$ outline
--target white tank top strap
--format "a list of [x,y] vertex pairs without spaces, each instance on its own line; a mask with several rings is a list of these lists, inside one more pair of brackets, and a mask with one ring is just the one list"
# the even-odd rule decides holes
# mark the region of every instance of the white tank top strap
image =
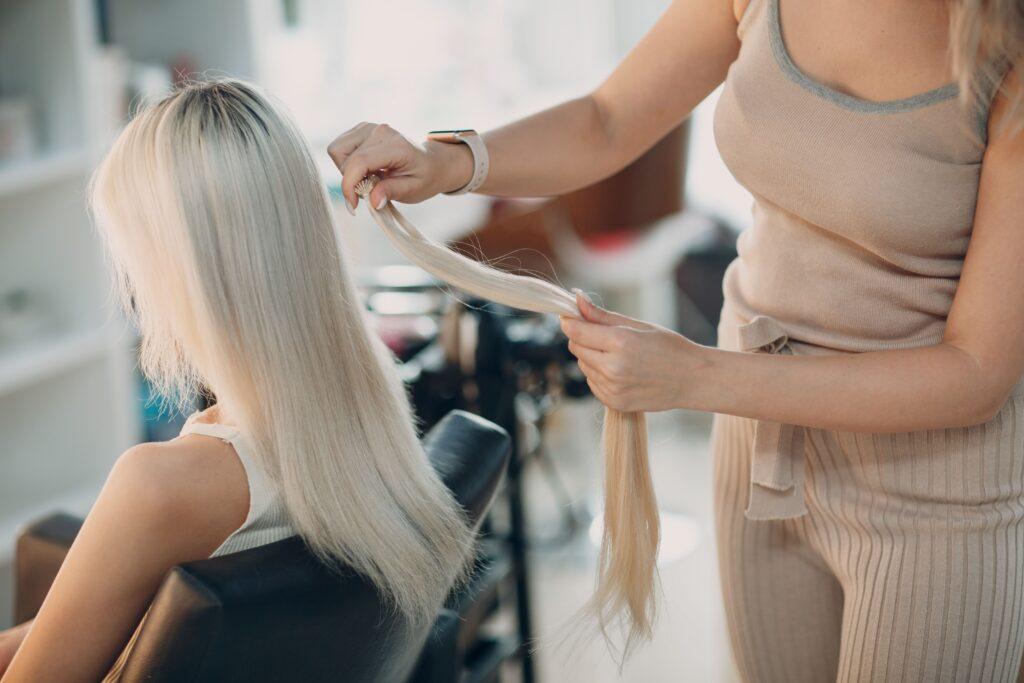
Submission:
[[250,497],[249,511],[246,519],[240,530],[249,529],[253,522],[265,513],[274,501],[274,489],[262,467],[255,458],[248,440],[237,427],[216,423],[205,423],[195,422],[190,418],[182,429],[180,435],[196,434],[218,438],[232,446],[246,473]]
[[[198,413],[189,417],[181,431],[180,436],[195,434],[217,438],[231,445],[242,464],[246,474],[250,495],[249,511],[243,524],[225,539],[223,543],[210,555],[214,557],[247,550],[287,538],[295,534],[288,515],[274,485],[256,459],[249,441],[237,427],[216,423],[204,423],[194,422]],[[113,683],[119,680],[129,655],[148,616],[148,610],[107,676],[103,679],[104,683]]]
[[240,433],[237,427],[216,423],[202,423],[193,421],[190,417],[180,432],[181,436],[194,433],[219,438],[227,442],[231,443]]

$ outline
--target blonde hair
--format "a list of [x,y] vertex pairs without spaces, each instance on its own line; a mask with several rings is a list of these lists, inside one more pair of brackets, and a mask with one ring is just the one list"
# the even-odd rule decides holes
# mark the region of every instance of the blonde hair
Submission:
[[1024,87],[1009,89],[1004,79],[1011,69],[1024,69],[1024,4],[1019,0],[952,0],[950,7],[950,42],[954,74],[964,103],[985,114],[986,120],[979,122],[984,126],[987,122],[987,113],[990,102],[999,94],[1004,94],[1008,101],[1006,115],[1000,125],[1016,132],[1024,128]]
[[432,619],[454,581],[463,576],[472,553],[472,533],[462,512],[428,462],[415,433],[413,417],[391,355],[368,326],[346,262],[338,248],[328,196],[305,140],[284,112],[250,84],[225,80],[188,85],[136,115],[95,172],[91,189],[93,209],[111,255],[124,307],[136,320],[142,336],[141,367],[165,392],[185,400],[203,386],[211,388],[223,410],[251,439],[263,468],[278,487],[295,528],[316,555],[333,566],[343,563],[370,579],[399,612],[416,622]]
[[[651,636],[655,614],[657,577],[656,559],[660,540],[660,522],[648,458],[645,414],[637,412],[624,413],[606,409],[602,436],[605,464],[603,533],[595,592],[588,605],[610,646],[614,646],[612,631],[622,627],[625,633],[620,662],[628,656],[635,645]],[[499,271],[456,253],[426,236],[412,224],[390,203],[378,211],[366,201],[372,216],[399,251],[407,258],[438,278],[474,295],[524,310],[574,317],[581,317],[573,294],[549,282]],[[357,183],[356,192],[366,198],[378,179],[373,175]]]

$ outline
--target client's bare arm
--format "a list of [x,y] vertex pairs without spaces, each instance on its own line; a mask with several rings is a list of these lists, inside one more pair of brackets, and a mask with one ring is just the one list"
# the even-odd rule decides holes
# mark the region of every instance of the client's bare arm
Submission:
[[144,444],[130,449],[118,460],[98,500],[88,516],[38,614],[2,679],[3,683],[50,681],[94,683],[105,675],[138,624],[167,571],[178,563],[207,557],[244,521],[248,508],[248,487],[241,463],[225,443],[203,436],[187,436],[163,444]]
[[21,644],[30,627],[32,622],[30,621],[24,623],[0,632],[0,677],[6,671],[10,663]]

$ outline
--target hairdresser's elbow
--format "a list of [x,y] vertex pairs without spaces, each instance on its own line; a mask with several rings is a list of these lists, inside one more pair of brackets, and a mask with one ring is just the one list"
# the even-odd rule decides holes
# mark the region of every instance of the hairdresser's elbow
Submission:
[[588,115],[589,125],[593,136],[603,141],[609,148],[613,142],[615,129],[614,120],[614,110],[599,89],[580,98],[581,102],[585,104]]
[[601,158],[596,160],[596,167],[600,168],[602,178],[613,174],[625,166],[634,156],[629,148],[628,136],[622,133],[628,128],[628,122],[612,101],[599,89],[581,98],[587,107],[589,123],[587,127],[589,132],[587,136],[593,149],[599,151]]
[[949,419],[945,420],[943,426],[948,427],[969,427],[986,423],[996,418],[1010,397],[1012,388],[1007,386],[1005,380],[989,382],[979,381],[975,388],[965,390],[954,401],[954,405]]
[[962,426],[972,426],[989,422],[999,414],[1009,397],[1009,390],[990,390],[977,397],[968,400]]
[[961,377],[969,378],[959,387],[950,389],[953,407],[951,419],[946,421],[945,426],[956,427],[967,427],[986,423],[994,419],[1000,412],[1013,393],[1020,377],[1003,359],[995,358],[971,351],[968,347],[948,340],[944,346],[955,351],[961,363]]

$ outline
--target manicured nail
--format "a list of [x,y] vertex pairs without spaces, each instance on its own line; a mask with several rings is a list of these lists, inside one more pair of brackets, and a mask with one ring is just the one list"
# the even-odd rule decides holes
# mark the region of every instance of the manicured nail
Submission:
[[388,202],[388,197],[385,195],[381,195],[381,196],[377,203],[375,207],[378,211],[382,210]]
[[355,208],[351,202],[345,197],[345,204],[348,211],[352,216],[356,216]]
[[582,290],[578,288],[573,288],[573,293],[580,296],[589,303],[593,305],[592,299]]

